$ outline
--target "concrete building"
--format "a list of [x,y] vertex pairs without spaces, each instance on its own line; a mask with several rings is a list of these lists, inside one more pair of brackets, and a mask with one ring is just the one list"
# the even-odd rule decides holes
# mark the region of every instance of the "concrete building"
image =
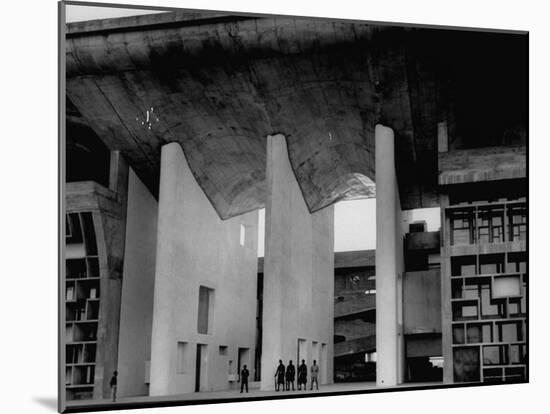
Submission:
[[527,262],[527,193],[525,148],[497,148],[455,151],[441,154],[439,182],[442,186],[442,242],[441,252],[442,270],[443,358],[450,363],[444,364],[444,379],[445,383],[462,382],[510,382],[527,380],[528,364],[527,335],[528,329],[527,308],[528,271]]
[[335,277],[334,304],[335,308],[334,315],[334,381],[376,381],[376,337],[375,333],[376,320],[375,297],[376,293],[375,274],[375,250],[364,251],[341,252],[335,253],[334,279]]
[[[258,387],[271,391],[276,361],[317,360],[321,368],[321,384],[331,383],[348,355],[366,355],[377,368],[361,377],[383,387],[442,377],[445,383],[527,380],[527,153],[526,69],[527,39],[524,34],[413,28],[286,17],[269,18],[212,12],[183,11],[76,23],[66,25],[66,63],[65,268],[64,275],[65,391],[67,399],[108,397],[110,375],[119,370],[120,397],[173,395],[235,388],[241,367],[247,364]],[[334,204],[340,200],[376,197],[376,252],[349,258],[359,265],[342,267],[334,251]],[[404,225],[409,211],[428,207],[441,207],[441,233]],[[257,278],[257,210],[266,207],[265,258],[262,278]],[[346,285],[353,268],[359,277],[356,285]]]

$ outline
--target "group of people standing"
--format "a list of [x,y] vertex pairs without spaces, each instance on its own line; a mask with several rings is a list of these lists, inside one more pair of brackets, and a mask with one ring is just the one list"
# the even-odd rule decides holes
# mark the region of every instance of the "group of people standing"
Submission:
[[[291,360],[286,368],[281,359],[278,364],[275,375],[276,382],[275,387],[278,392],[281,386],[283,391],[295,390],[294,381],[295,381],[296,373],[295,367]],[[301,390],[303,384],[303,389],[307,391],[307,379],[308,371],[304,359],[298,369],[297,375],[298,375],[297,389]],[[317,365],[316,360],[313,360],[313,364],[310,369],[311,373],[311,383],[310,390],[313,390],[313,386],[315,382],[316,390],[320,389],[318,387],[319,366]],[[241,388],[240,392],[242,393],[244,388],[248,394],[248,382],[249,372],[245,364],[240,376]]]
[[[282,390],[290,391],[291,386],[293,391],[295,391],[294,384],[296,373],[295,367],[290,359],[287,368],[280,359],[275,375],[276,383],[276,391],[279,391],[282,384]],[[298,367],[297,378],[298,376],[297,389],[301,390],[303,385],[304,390],[307,390],[307,375],[308,371],[304,359]],[[319,367],[316,363],[316,360],[313,360],[313,364],[311,367],[311,383],[310,390],[313,390],[314,382],[318,391],[318,383]]]

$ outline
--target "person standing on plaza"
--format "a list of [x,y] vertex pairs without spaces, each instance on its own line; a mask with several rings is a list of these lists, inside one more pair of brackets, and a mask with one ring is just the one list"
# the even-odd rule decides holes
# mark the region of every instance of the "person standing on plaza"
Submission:
[[290,360],[286,370],[286,390],[289,391],[290,389],[290,385],[292,385],[292,389],[294,392],[295,388],[294,386],[295,374],[295,367],[292,363],[292,360]]
[[278,366],[275,374],[276,382],[276,391],[279,391],[279,387],[282,385],[283,392],[285,389],[285,367],[281,360],[279,360],[279,366]]
[[316,388],[318,391],[318,383],[319,367],[320,366],[316,365],[316,360],[313,360],[313,364],[311,367],[311,386],[310,390],[314,389],[313,388],[313,384],[315,381]]
[[110,381],[111,393],[112,397],[112,401],[115,402],[116,401],[117,393],[117,380],[118,372],[116,371],[114,371]]
[[248,384],[249,370],[247,369],[247,365],[245,364],[242,369],[240,374],[241,388],[240,393],[243,393],[243,388],[246,388],[246,393],[248,393]]
[[301,386],[303,383],[304,389],[305,391],[307,388],[306,383],[307,385],[307,367],[305,364],[305,359],[304,361],[303,359],[301,364],[298,368],[298,390],[301,390]]

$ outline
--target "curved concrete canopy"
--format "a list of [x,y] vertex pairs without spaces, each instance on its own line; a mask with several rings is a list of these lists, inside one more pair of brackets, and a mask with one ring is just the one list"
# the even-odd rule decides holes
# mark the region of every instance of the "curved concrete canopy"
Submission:
[[[396,132],[396,155],[403,208],[428,207],[436,204],[437,168],[436,124],[446,113],[441,104],[441,85],[438,64],[429,52],[431,46],[423,43],[422,30],[298,18],[264,18],[176,12],[127,18],[69,24],[67,38],[67,97],[94,131],[110,148],[121,150],[140,177],[153,193],[157,193],[160,147],[169,142],[179,142],[198,182],[223,219],[262,207],[265,201],[265,137],[282,132],[287,138],[290,161],[310,211],[315,211],[342,199],[374,197],[374,126],[378,122],[391,126]],[[148,131],[137,119],[153,106],[159,120]]]

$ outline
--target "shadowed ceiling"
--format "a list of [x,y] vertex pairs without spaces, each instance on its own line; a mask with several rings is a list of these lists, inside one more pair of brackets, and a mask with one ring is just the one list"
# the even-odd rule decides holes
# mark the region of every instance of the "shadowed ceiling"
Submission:
[[[475,34],[463,42],[456,31],[403,28],[336,21],[286,17],[229,16],[218,13],[181,12],[76,23],[67,25],[66,51],[68,122],[89,126],[108,148],[120,150],[141,179],[155,196],[158,191],[161,146],[170,142],[180,142],[195,178],[223,219],[265,206],[266,136],[281,132],[287,138],[290,161],[309,209],[313,212],[340,200],[375,196],[374,127],[377,122],[393,127],[396,137],[396,159],[402,208],[407,209],[437,205],[437,123],[445,119],[457,147],[483,146],[485,141],[497,142],[517,130],[521,140],[523,118],[516,113],[501,132],[490,126],[503,123],[495,119],[473,144],[468,124],[472,110],[467,104],[469,83],[454,69],[477,72],[467,64],[470,53],[477,54],[478,71],[488,79],[495,74],[482,63],[493,65],[494,42],[510,42],[500,36],[483,51]],[[146,109],[154,107],[153,125],[150,130],[141,125]]]

